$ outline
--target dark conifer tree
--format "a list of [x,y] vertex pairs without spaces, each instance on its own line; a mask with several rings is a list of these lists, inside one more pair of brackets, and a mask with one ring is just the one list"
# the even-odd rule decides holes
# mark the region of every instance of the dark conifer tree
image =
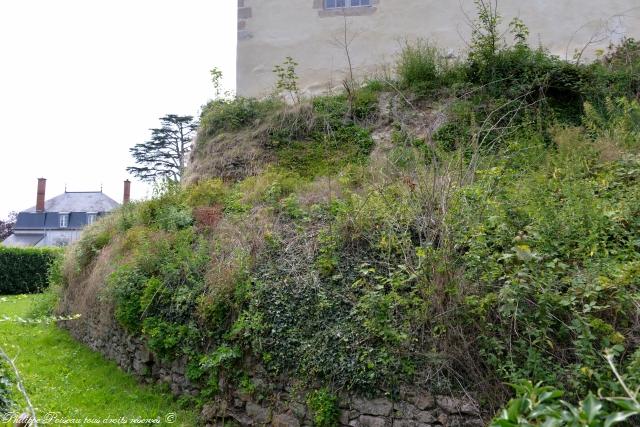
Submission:
[[170,114],[161,118],[161,127],[153,129],[150,140],[135,145],[130,151],[137,165],[127,167],[127,171],[143,181],[150,181],[167,180],[179,182],[183,175],[186,165],[187,156],[191,148],[192,141],[195,135],[198,125],[192,116],[181,116]]

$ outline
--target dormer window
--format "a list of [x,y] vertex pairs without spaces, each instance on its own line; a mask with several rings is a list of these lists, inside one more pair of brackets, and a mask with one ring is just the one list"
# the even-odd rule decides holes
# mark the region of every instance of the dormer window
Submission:
[[87,213],[87,224],[89,225],[93,224],[96,220],[97,216],[97,213],[93,212],[91,213]]
[[59,216],[59,224],[60,228],[67,228],[68,226],[69,218],[69,214],[67,213],[61,213]]
[[360,7],[371,6],[371,0],[324,0],[325,9],[334,9],[347,8]]

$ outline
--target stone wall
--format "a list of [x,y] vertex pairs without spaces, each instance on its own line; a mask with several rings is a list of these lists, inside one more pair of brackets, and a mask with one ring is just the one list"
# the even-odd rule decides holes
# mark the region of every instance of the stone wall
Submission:
[[[340,413],[339,422],[340,426],[365,427],[417,427],[440,426],[478,427],[484,424],[479,414],[478,407],[474,402],[468,399],[434,395],[416,390],[405,390],[396,402],[386,397],[369,399],[356,396],[343,395],[339,398]],[[267,425],[296,427],[313,425],[312,414],[305,404],[304,395],[287,386],[275,387],[266,399],[262,393],[248,395],[236,390],[232,391],[230,398],[221,399],[204,406],[201,419],[208,421],[208,425],[220,425],[226,420],[232,420],[242,425]],[[252,378],[259,384],[265,384],[271,388],[275,384],[261,383],[259,378]],[[254,397],[262,395],[262,400]]]
[[[122,369],[139,377],[141,383],[167,383],[175,395],[197,395],[200,389],[185,377],[187,360],[162,361],[147,349],[144,338],[127,333],[115,320],[113,308],[108,300],[100,297],[101,292],[89,285],[97,282],[97,277],[89,277],[82,287],[67,291],[62,297],[59,310],[60,314],[81,313],[80,319],[58,323],[74,337],[118,364]],[[220,393],[217,398],[204,406],[201,415],[203,424],[208,426],[223,425],[225,421],[233,421],[242,425],[313,426],[311,413],[305,403],[308,390],[284,378],[274,379],[255,361],[245,360],[244,364],[252,385],[252,392],[236,388],[222,377],[219,382]],[[339,396],[340,424],[344,426],[373,427],[483,426],[478,405],[469,399],[434,395],[424,390],[408,389],[401,390],[396,400],[384,397],[370,399],[346,394]],[[108,259],[108,253],[100,257],[103,262]]]
[[181,395],[186,394],[197,395],[199,391],[198,387],[190,382],[185,376],[187,360],[181,359],[169,362],[158,359],[146,346],[143,338],[130,335],[114,321],[103,321],[98,317],[89,319],[84,316],[77,320],[62,322],[58,324],[68,330],[73,337],[82,342],[92,349],[102,354],[108,359],[115,361],[124,371],[134,374],[144,383],[167,383],[175,395]]
[[[340,424],[344,426],[371,427],[483,426],[478,406],[470,399],[434,395],[417,389],[404,389],[396,401],[385,397],[370,399],[345,394],[340,396]],[[230,387],[223,377],[219,384],[221,391],[219,397],[203,407],[201,417],[205,426],[221,425],[226,421],[234,421],[243,425],[312,426],[312,415],[305,403],[305,392],[285,381],[274,382],[258,364],[253,364],[249,376],[256,390],[250,393]],[[143,383],[167,383],[175,395],[199,394],[199,388],[190,382],[185,375],[187,361],[183,359],[170,362],[163,362],[147,349],[143,338],[131,336],[110,317],[103,314],[61,323],[74,337],[118,364],[122,369],[139,377]]]

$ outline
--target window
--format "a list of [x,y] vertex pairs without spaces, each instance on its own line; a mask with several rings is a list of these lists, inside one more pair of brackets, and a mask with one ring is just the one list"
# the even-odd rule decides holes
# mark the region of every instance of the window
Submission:
[[68,226],[68,221],[69,215],[67,214],[60,214],[59,219],[59,224],[60,228],[67,228]]
[[97,215],[96,213],[88,213],[87,216],[87,224],[90,225],[94,223],[96,221]]
[[343,8],[356,7],[371,6],[371,0],[324,0],[325,9],[334,9]]

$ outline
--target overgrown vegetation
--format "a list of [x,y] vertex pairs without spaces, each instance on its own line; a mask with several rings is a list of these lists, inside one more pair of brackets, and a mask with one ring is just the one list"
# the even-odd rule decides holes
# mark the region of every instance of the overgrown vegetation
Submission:
[[510,401],[506,407],[491,423],[492,427],[498,426],[503,427],[530,425],[586,425],[595,427],[615,425],[632,421],[640,415],[640,404],[638,400],[638,392],[630,390],[621,377],[613,363],[613,354],[607,354],[606,356],[611,368],[624,392],[623,397],[597,397],[591,392],[577,405],[561,400],[564,392],[549,386],[535,385],[528,381],[524,381],[514,386],[518,396]]
[[[638,184],[636,176],[640,162],[636,155],[624,156],[601,164],[599,156],[609,156],[610,140],[594,142],[576,129],[562,129],[555,134],[556,152],[539,160],[513,163],[510,159],[499,163],[457,195],[453,216],[455,246],[465,249],[459,260],[465,271],[466,280],[464,305],[471,321],[479,326],[479,343],[485,361],[506,381],[513,382],[523,377],[554,384],[568,384],[579,394],[600,388],[617,389],[602,356],[605,349],[633,358],[636,310],[635,297],[638,273]],[[535,144],[517,147],[535,153]]]
[[[447,58],[426,42],[408,46],[398,63],[398,81],[373,81],[350,94],[334,94],[288,104],[280,100],[221,99],[204,107],[188,185],[168,187],[152,201],[129,205],[87,231],[64,262],[66,295],[80,295],[106,282],[98,297],[112,302],[117,320],[133,334],[142,334],[159,358],[189,358],[188,377],[202,386],[204,400],[219,392],[220,379],[246,387],[246,361],[259,361],[273,377],[291,376],[316,392],[307,399],[319,425],[333,425],[336,416],[333,390],[396,394],[402,384],[413,384],[441,394],[463,389],[477,398],[490,416],[512,396],[508,384],[532,383],[519,391],[531,401],[548,392],[544,416],[561,411],[606,422],[619,401],[597,410],[596,395],[621,396],[640,385],[638,292],[640,288],[640,117],[637,42],[627,41],[591,65],[568,63],[527,45],[528,30],[520,20],[511,22],[513,44],[501,39],[499,15],[480,1],[481,12],[473,33],[472,52],[464,62]],[[537,423],[542,415],[520,396],[497,425],[518,425],[521,415]],[[293,59],[277,70],[284,82],[278,89],[297,93]],[[618,379],[603,355],[609,351],[621,367]],[[573,406],[560,407],[558,389]],[[573,423],[563,415],[553,425]]]
[[57,249],[10,248],[4,247],[0,247],[0,295],[8,295],[40,292],[45,289],[48,285],[47,279],[50,265],[54,262],[57,257],[61,256],[61,250]]
[[307,404],[314,414],[314,425],[320,427],[326,427],[338,425],[339,411],[337,397],[325,388],[311,392],[307,398]]

